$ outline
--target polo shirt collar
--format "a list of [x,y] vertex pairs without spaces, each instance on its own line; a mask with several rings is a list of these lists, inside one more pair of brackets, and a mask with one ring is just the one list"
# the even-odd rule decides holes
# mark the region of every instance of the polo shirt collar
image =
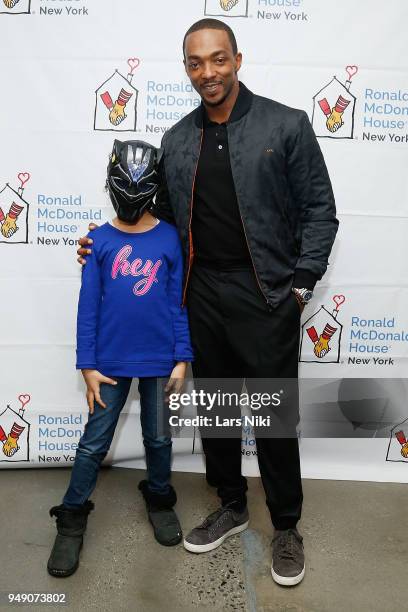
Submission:
[[[237,121],[243,117],[249,110],[251,106],[253,98],[253,93],[241,82],[239,82],[239,93],[227,123],[232,123]],[[214,123],[208,117],[204,104],[201,102],[200,108],[198,106],[197,121],[199,127],[205,127]]]

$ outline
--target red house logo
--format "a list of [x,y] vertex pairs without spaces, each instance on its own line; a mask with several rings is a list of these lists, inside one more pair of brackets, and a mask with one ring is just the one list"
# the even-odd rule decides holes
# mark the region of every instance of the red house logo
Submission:
[[0,462],[25,462],[29,461],[29,447],[30,425],[28,421],[24,418],[25,410],[25,406],[29,403],[31,398],[29,394],[22,394],[17,397],[22,407],[17,411],[13,410],[9,405],[0,415]]
[[352,139],[354,136],[354,117],[356,102],[356,98],[350,91],[351,81],[353,77],[358,71],[358,67],[354,65],[345,66],[348,77],[344,84],[339,81],[336,76],[313,96],[313,105],[312,124],[317,137],[323,138],[346,139]]
[[408,463],[408,418],[402,422],[393,427],[390,433],[390,437],[387,451],[386,460],[393,462],[401,462]]
[[205,0],[204,13],[206,16],[227,17],[248,17],[248,0]]
[[27,172],[18,173],[18,179],[20,182],[20,186],[16,192],[7,182],[0,192],[0,243],[13,244],[28,243],[28,221],[29,203],[23,198],[24,186],[30,178],[30,174]]
[[100,85],[96,91],[96,100],[94,118],[94,130],[99,131],[115,131],[119,132],[132,131],[136,131],[137,119],[137,107],[138,91],[132,84],[134,72],[141,62],[138,58],[129,58],[127,62],[129,67],[129,71],[126,77],[117,70],[105,81]]
[[301,338],[299,354],[299,362],[332,363],[338,363],[340,359],[341,338],[343,326],[338,319],[338,315],[340,307],[345,301],[345,295],[333,295],[333,300],[335,307],[331,312],[323,306],[304,322],[301,328]]
[[29,14],[31,6],[31,0],[0,0],[0,14]]

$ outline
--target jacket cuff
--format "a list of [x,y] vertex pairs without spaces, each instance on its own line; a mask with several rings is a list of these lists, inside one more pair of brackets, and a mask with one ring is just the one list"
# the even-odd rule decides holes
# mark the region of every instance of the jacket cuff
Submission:
[[292,286],[295,288],[306,288],[310,290],[313,290],[319,278],[314,274],[308,270],[299,268],[295,270],[295,272]]

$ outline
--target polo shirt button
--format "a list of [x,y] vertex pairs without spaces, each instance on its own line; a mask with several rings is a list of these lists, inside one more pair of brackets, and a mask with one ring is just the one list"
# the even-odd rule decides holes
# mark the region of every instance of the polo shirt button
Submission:
[[218,145],[218,149],[220,149],[220,150],[224,147],[221,145],[222,144]]

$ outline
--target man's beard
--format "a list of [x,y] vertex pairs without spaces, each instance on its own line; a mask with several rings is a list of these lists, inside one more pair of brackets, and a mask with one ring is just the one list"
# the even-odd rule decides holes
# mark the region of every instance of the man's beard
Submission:
[[233,81],[230,86],[223,96],[222,96],[220,100],[214,101],[209,101],[206,99],[202,97],[202,100],[204,104],[210,107],[217,107],[223,104],[228,97],[231,93],[233,89],[234,83]]

